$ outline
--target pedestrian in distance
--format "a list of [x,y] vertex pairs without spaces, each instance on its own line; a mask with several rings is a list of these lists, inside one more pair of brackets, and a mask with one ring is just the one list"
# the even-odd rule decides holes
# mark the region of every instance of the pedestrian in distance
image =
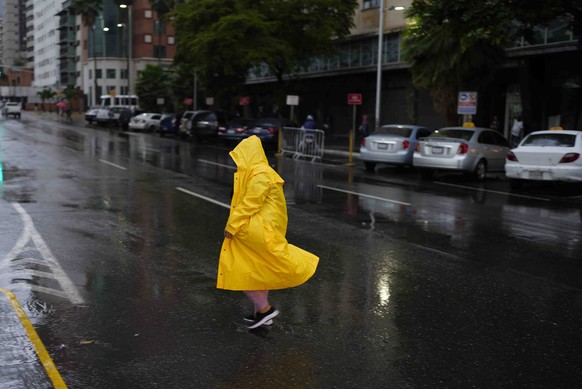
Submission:
[[312,115],[308,115],[306,119],[306,120],[302,126],[303,129],[316,129],[316,123],[313,116]]
[[241,141],[230,153],[237,167],[234,178],[230,212],[224,232],[224,239],[220,254],[218,269],[217,288],[244,292],[254,305],[254,313],[243,318],[249,330],[265,325],[271,325],[279,312],[269,301],[269,291],[294,287],[305,283],[315,272],[319,259],[316,255],[287,242],[286,233],[288,220],[286,203],[283,188],[284,181],[269,164],[260,139],[254,135]]
[[523,117],[519,116],[514,119],[513,125],[511,131],[511,139],[510,143],[512,148],[516,148],[519,143],[521,136],[521,135],[523,128],[523,123],[522,118]]
[[362,137],[367,137],[369,134],[369,118],[367,114],[363,114],[361,123],[359,127],[359,131],[360,131]]
[[494,115],[490,123],[489,128],[492,129],[497,130],[498,128],[498,119],[497,115]]

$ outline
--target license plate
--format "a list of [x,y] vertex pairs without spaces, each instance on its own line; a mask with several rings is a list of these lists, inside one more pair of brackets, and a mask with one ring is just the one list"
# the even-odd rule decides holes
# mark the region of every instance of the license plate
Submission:
[[433,147],[432,150],[432,154],[443,154],[444,149],[442,148],[444,147]]
[[253,129],[251,132],[255,134],[260,134],[261,132],[261,130],[259,129]]
[[388,147],[388,145],[384,143],[379,143],[378,145],[377,143],[377,148],[381,150],[386,150]]
[[235,132],[235,130],[233,129],[228,129],[227,132],[229,134],[234,134]]
[[539,171],[530,171],[529,174],[529,178],[533,180],[542,180],[543,176],[543,173]]

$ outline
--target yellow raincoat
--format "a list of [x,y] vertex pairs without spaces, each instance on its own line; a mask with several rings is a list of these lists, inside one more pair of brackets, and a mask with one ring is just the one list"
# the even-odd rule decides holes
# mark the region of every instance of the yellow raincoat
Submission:
[[284,181],[269,165],[259,138],[254,135],[240,142],[230,154],[237,166],[237,171],[234,175],[234,187],[229,218],[225,228],[234,238],[225,238],[221,251],[218,269],[217,288],[232,290],[270,290],[294,287],[305,282],[314,274],[319,260],[317,256],[288,243],[285,237],[288,222],[286,203],[283,190]]

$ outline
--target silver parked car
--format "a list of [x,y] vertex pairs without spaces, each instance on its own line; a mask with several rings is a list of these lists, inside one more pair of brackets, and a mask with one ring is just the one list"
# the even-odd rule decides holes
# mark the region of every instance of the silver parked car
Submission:
[[505,157],[510,149],[508,141],[499,133],[493,129],[474,127],[447,127],[435,131],[429,136],[419,142],[413,157],[413,165],[419,169],[423,178],[431,178],[436,170],[447,171],[457,171],[470,175],[481,182],[486,176],[487,172],[505,172]]
[[426,127],[406,124],[390,124],[381,126],[377,131],[362,139],[360,146],[360,158],[364,163],[366,170],[373,172],[377,163],[401,166],[412,166],[413,160],[413,153],[417,144],[419,139],[429,136],[432,131]]
[[564,131],[548,130],[532,132],[523,139],[517,147],[508,152],[505,167],[506,176],[510,179],[511,188],[518,189],[525,181],[549,181],[582,182],[582,131]]

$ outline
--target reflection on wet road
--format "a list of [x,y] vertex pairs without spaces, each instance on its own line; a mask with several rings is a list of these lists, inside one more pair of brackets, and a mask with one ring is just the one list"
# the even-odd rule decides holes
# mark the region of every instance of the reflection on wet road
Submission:
[[270,151],[269,159],[284,179],[289,211],[288,241],[315,252],[322,259],[314,278],[299,288],[271,292],[281,315],[272,328],[248,333],[240,321],[250,308],[242,293],[215,290],[217,257],[228,212],[234,165],[228,154],[233,145],[191,143],[140,134],[121,135],[104,129],[43,125],[36,117],[24,117],[23,122],[6,121],[1,146],[5,160],[0,209],[0,258],[10,258],[25,223],[11,203],[17,204],[29,215],[35,229],[84,300],[84,305],[41,291],[43,273],[28,275],[28,291],[12,277],[0,277],[0,287],[18,288],[18,293],[68,386],[81,388],[220,387],[286,387],[490,387],[576,388],[581,380],[582,321],[579,255],[582,250],[581,201],[575,195],[552,195],[545,189],[511,195],[505,181],[494,177],[481,184],[442,177],[436,182],[422,181],[411,171],[369,174],[361,167],[332,166],[277,158]]

